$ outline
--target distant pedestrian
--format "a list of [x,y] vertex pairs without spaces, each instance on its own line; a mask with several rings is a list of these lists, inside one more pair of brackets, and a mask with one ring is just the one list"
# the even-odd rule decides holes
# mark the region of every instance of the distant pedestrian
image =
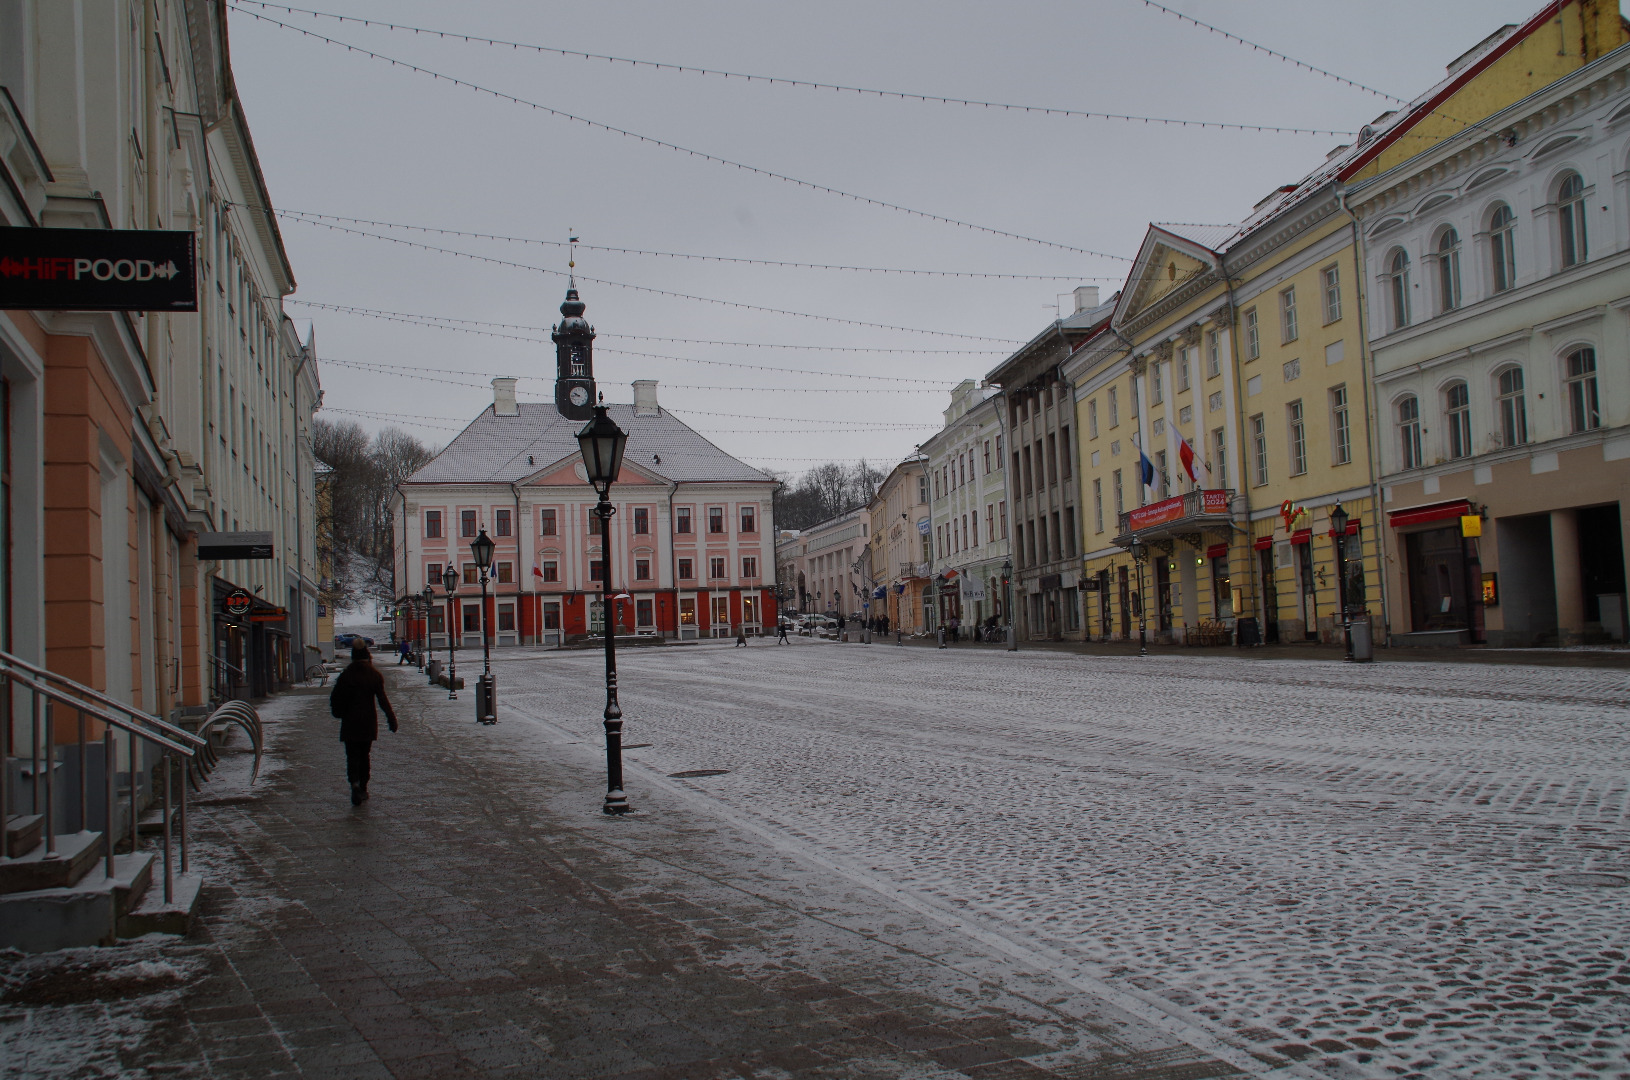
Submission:
[[744,647],[748,644],[744,626],[739,626],[737,631],[735,647]]
[[375,702],[384,710],[391,732],[398,731],[398,723],[385,692],[383,676],[373,664],[367,647],[359,641],[352,648],[350,664],[339,676],[331,693],[331,714],[340,719],[340,738],[346,749],[347,776],[353,805],[358,805],[368,798],[367,786],[370,778],[370,756],[372,743],[377,739],[378,725]]
[[412,663],[412,647],[409,641],[404,639],[400,642],[398,650],[400,658],[399,665]]
[[791,644],[788,635],[788,622],[784,619],[778,620],[777,637],[777,644]]

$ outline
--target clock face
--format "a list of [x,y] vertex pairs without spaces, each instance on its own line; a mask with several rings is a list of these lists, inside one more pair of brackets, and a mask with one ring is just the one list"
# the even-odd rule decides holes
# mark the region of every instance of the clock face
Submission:
[[584,405],[588,400],[589,396],[588,391],[583,386],[576,386],[571,389],[569,395],[569,399],[573,405],[580,406]]

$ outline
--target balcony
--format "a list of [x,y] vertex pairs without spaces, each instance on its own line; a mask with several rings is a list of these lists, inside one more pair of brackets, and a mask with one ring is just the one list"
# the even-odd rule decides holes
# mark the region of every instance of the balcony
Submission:
[[898,577],[902,579],[923,578],[930,576],[930,569],[928,563],[918,562],[903,562],[898,564]]
[[1119,533],[1113,541],[1119,546],[1128,548],[1134,534],[1146,542],[1155,540],[1180,541],[1195,547],[1203,547],[1205,533],[1220,533],[1225,539],[1229,532],[1233,517],[1230,507],[1235,493],[1227,489],[1207,489],[1192,491],[1122,513],[1118,517]]

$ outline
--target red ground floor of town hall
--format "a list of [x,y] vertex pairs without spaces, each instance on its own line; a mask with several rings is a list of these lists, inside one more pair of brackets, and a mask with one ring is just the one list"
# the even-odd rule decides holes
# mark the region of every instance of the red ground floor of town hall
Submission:
[[[615,603],[616,630],[620,633],[650,633],[675,638],[734,636],[738,630],[755,635],[775,626],[778,611],[773,589],[735,588],[715,590],[666,590],[622,592]],[[551,644],[577,636],[602,632],[602,597],[596,593],[507,592],[486,597],[488,631],[496,645]],[[422,641],[428,635],[432,646],[445,644],[449,614],[462,639],[473,638],[478,645],[482,634],[481,597],[460,595],[451,600],[437,594],[427,614],[422,599],[407,597],[398,600],[393,624],[398,640]]]

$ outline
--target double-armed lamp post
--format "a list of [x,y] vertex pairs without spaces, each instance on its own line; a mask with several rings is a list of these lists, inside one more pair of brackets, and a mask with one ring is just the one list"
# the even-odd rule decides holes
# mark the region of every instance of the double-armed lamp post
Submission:
[[427,582],[419,597],[422,607],[424,616],[422,642],[419,659],[419,667],[422,672],[427,665],[428,656],[431,641],[430,628],[431,615],[434,609],[434,593],[432,584]]
[[588,481],[599,496],[594,512],[601,524],[603,607],[606,671],[606,703],[603,716],[607,759],[607,791],[602,807],[604,814],[626,814],[630,809],[623,787],[621,751],[622,714],[618,700],[615,658],[615,600],[611,561],[612,539],[610,523],[615,511],[609,500],[610,487],[618,475],[628,435],[609,417],[606,405],[596,405],[594,416],[577,435]]
[[496,724],[495,705],[495,696],[490,665],[489,641],[490,637],[487,597],[488,572],[494,552],[494,543],[482,528],[471,544],[472,555],[479,572],[479,582],[482,590],[481,603],[481,624],[483,659],[483,675],[478,688],[478,722],[488,725]]
[[457,700],[456,687],[455,620],[455,600],[461,577],[453,564],[449,563],[446,567],[442,576],[442,581],[447,598],[447,636],[449,655],[447,682],[449,693],[449,700]]
[[1146,608],[1144,598],[1144,564],[1148,554],[1147,545],[1134,534],[1129,545],[1130,553],[1136,566],[1137,578],[1137,604],[1139,619],[1140,648],[1139,655],[1146,656]]
[[1013,568],[1011,558],[1005,560],[1002,569],[1003,603],[1005,622],[1006,643],[1008,651],[1017,651],[1018,647],[1013,618],[1011,581]]

